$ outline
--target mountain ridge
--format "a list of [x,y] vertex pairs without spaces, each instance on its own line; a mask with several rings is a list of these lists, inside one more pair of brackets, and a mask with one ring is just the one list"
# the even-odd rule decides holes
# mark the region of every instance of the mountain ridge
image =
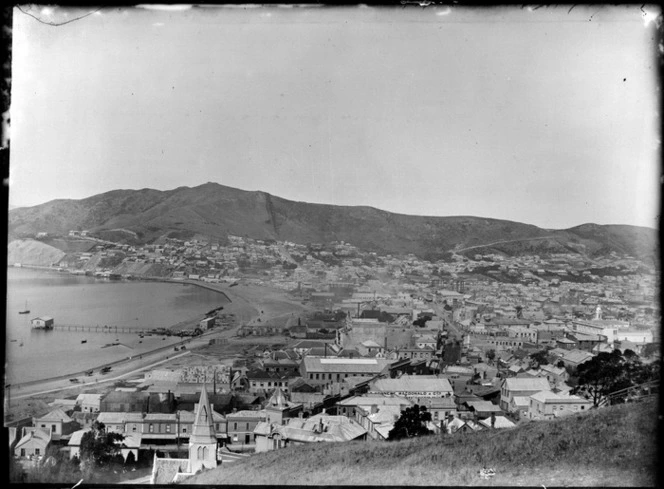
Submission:
[[248,191],[209,182],[196,187],[181,186],[171,190],[141,189],[116,189],[82,199],[58,199],[36,206],[11,209],[8,215],[8,231],[10,240],[45,232],[62,235],[72,230],[88,230],[97,234],[120,228],[136,232],[139,242],[150,242],[162,236],[190,238],[197,235],[224,241],[228,235],[302,243],[344,241],[370,251],[398,254],[410,253],[435,258],[459,249],[478,246],[484,249],[481,253],[521,254],[556,253],[582,250],[590,256],[614,252],[654,260],[657,245],[656,231],[651,228],[628,225],[601,225],[586,223],[566,229],[552,230],[514,221],[474,216],[417,216],[395,213],[368,206],[340,206],[289,200],[260,190]]

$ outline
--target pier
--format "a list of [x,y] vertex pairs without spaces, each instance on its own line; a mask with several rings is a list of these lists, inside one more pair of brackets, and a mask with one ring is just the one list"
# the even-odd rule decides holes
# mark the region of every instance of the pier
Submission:
[[89,325],[55,325],[50,329],[54,330],[65,331],[75,331],[98,333],[124,333],[147,334],[165,334],[162,332],[156,333],[152,330],[133,328],[125,326],[103,326],[97,325],[93,326]]

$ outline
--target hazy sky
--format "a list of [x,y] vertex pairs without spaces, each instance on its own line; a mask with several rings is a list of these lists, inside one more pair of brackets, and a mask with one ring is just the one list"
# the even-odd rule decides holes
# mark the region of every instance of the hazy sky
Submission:
[[139,8],[104,9],[59,27],[45,24],[65,22],[90,13],[92,9],[24,7],[31,16],[14,9],[11,133],[10,206],[34,205],[58,198],[82,198],[110,190],[196,186],[209,181],[248,190],[260,190],[292,200],[343,205],[367,205],[399,213],[425,215],[471,215],[513,220],[550,228],[566,228],[586,222],[658,226],[660,162],[656,29],[652,7],[568,7],[469,9],[443,7],[371,8],[196,8],[180,11]]

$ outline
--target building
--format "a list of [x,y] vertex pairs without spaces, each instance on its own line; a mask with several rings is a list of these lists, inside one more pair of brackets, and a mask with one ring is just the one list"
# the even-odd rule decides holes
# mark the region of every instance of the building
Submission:
[[242,410],[227,414],[227,431],[229,443],[234,449],[246,450],[254,447],[256,441],[256,437],[254,431],[258,424],[267,420],[267,414],[265,410]]
[[61,409],[58,408],[39,418],[33,418],[33,426],[39,428],[45,432],[48,431],[52,440],[58,440],[63,436],[69,435],[81,427],[68,415]]
[[299,414],[303,412],[303,405],[291,402],[287,399],[283,391],[279,388],[277,388],[266,404],[265,411],[268,423],[274,423],[283,425],[287,423],[288,419],[298,417]]
[[21,437],[14,449],[14,454],[16,457],[32,459],[35,458],[41,459],[44,455],[51,442],[51,435],[50,428],[45,430],[41,428],[31,427],[24,427]]
[[31,324],[33,329],[53,329],[54,325],[54,318],[47,316],[43,316],[41,317],[36,317],[31,320]]
[[573,395],[563,395],[555,393],[551,391],[541,391],[530,396],[529,397],[528,417],[531,419],[551,419],[581,412],[589,410],[592,406],[592,401]]
[[304,358],[300,368],[301,374],[303,379],[312,385],[328,385],[334,382],[340,382],[344,379],[350,377],[376,376],[388,372],[391,364],[392,360],[376,358],[367,359],[363,358],[333,358],[309,357]]
[[185,459],[160,458],[155,454],[150,482],[154,484],[171,484],[178,483],[195,474],[201,470],[217,468],[217,439],[212,409],[207,396],[205,385],[203,385],[200,400],[196,407],[195,417],[189,442],[189,457]]
[[212,317],[207,317],[199,322],[199,327],[202,331],[206,331],[213,328],[215,325],[216,318]]
[[86,413],[92,413],[99,412],[101,403],[102,394],[98,394],[82,393],[77,396],[76,401],[76,405],[80,407],[81,412]]
[[100,403],[100,412],[118,412],[122,413],[129,412],[146,412],[147,410],[148,399],[150,395],[148,392],[128,392],[115,390],[110,392],[101,398]]
[[504,380],[501,389],[500,407],[503,411],[510,412],[521,411],[526,412],[529,406],[529,402],[528,397],[538,392],[551,390],[547,379],[542,377],[534,378],[508,378]]
[[400,396],[410,399],[414,398],[443,397],[451,397],[453,394],[453,389],[448,379],[432,376],[414,376],[404,375],[399,378],[391,379],[378,379],[373,382],[369,392],[372,394],[386,394]]
[[293,445],[324,442],[343,442],[355,440],[365,440],[367,436],[367,430],[354,421],[344,416],[333,416],[323,413],[307,418],[291,418],[285,426],[274,423],[260,423],[256,428],[254,433],[256,438],[256,451],[269,451]]
[[343,415],[356,420],[356,411],[361,407],[366,409],[374,406],[379,408],[385,406],[395,406],[399,408],[399,412],[409,407],[413,404],[410,400],[400,396],[380,395],[366,395],[362,396],[352,396],[336,403],[336,408],[337,414]]

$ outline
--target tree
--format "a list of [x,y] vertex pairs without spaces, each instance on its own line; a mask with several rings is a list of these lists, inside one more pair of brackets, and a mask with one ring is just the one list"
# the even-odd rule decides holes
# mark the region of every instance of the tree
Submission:
[[108,468],[112,461],[114,456],[120,451],[119,443],[124,439],[124,435],[112,432],[107,432],[104,424],[100,422],[94,422],[92,429],[84,434],[81,439],[80,456],[82,470],[92,471],[100,469]]
[[548,354],[547,350],[541,350],[539,351],[534,353],[530,355],[530,358],[534,361],[539,365],[546,365],[549,363],[548,358]]
[[414,405],[405,409],[388,434],[388,440],[398,440],[400,439],[428,435],[433,432],[426,427],[426,422],[431,421],[431,413],[428,412],[425,406]]
[[619,350],[615,350],[610,353],[602,352],[590,360],[581,364],[577,367],[578,383],[572,393],[584,392],[590,397],[595,407],[607,401],[611,393],[643,382],[647,376],[641,363],[637,356],[628,355],[627,359]]
[[486,358],[492,363],[496,356],[496,353],[494,349],[491,349],[486,352]]

